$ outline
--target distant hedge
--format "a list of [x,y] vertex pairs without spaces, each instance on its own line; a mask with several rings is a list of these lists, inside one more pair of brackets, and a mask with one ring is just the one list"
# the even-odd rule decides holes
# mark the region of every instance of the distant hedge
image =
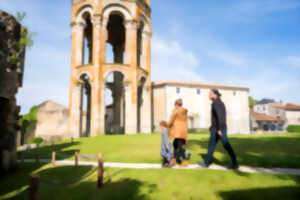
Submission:
[[300,125],[290,125],[287,127],[287,131],[290,132],[295,132],[300,133]]

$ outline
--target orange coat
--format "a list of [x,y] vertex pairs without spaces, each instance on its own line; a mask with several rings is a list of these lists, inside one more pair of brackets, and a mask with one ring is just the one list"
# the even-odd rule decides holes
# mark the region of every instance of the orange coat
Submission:
[[188,134],[188,118],[187,113],[188,113],[187,109],[180,107],[174,109],[170,120],[168,124],[168,126],[170,129],[169,133],[171,138],[173,138],[186,139]]

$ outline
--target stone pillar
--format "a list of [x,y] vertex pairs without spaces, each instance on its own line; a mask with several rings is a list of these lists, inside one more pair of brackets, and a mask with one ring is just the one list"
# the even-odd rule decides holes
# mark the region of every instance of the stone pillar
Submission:
[[101,84],[103,80],[101,64],[105,61],[105,53],[106,33],[106,29],[102,27],[101,20],[101,16],[96,15],[95,17],[94,15],[92,20],[93,26],[93,54],[94,74],[93,80],[91,84],[91,131],[89,135],[94,136],[105,133],[104,128],[104,119],[102,119],[102,114],[106,111],[101,108],[101,104],[103,103],[102,98],[103,85]]
[[125,24],[126,33],[125,46],[125,52],[126,56],[125,63],[130,65],[134,68],[138,67],[137,66],[137,31],[138,25],[136,21],[126,21]]
[[143,90],[142,96],[143,100],[143,103],[141,107],[141,133],[150,133],[152,132],[151,115],[151,87],[148,86],[146,81],[144,88],[143,86]]
[[141,57],[141,63],[140,67],[145,70],[147,70],[147,64],[148,48],[148,40],[149,34],[148,36],[147,32],[143,32],[142,35],[142,47],[141,54],[142,52]]
[[72,38],[71,71],[71,80],[70,87],[69,108],[69,117],[70,115],[69,124],[69,129],[70,131],[69,136],[72,137],[79,137],[80,135],[80,100],[81,96],[80,92],[81,88],[76,76],[75,75],[75,68],[78,66],[82,65],[83,61],[83,36],[85,24],[83,23],[73,23],[72,25],[71,23],[72,29]]
[[84,30],[86,25],[83,22],[75,24],[72,28],[74,29],[71,31],[75,32],[74,31],[76,32],[75,36],[76,35],[74,39],[76,41],[73,41],[75,46],[75,53],[74,51],[75,59],[75,67],[83,64],[84,60],[83,61],[84,57],[83,53],[84,51]]
[[81,95],[81,84],[79,83],[75,84],[74,84],[71,91],[71,99],[72,99],[70,107],[70,115],[69,124],[70,136],[74,138],[76,138],[80,137],[80,111],[81,101],[80,103]]
[[125,24],[126,31],[125,52],[126,56],[125,63],[130,65],[131,69],[131,73],[129,78],[130,84],[128,89],[128,84],[126,87],[125,92],[126,90],[125,99],[126,103],[125,104],[126,115],[125,132],[127,134],[136,134],[137,132],[137,30],[138,26],[137,22],[132,20],[133,21],[126,21]]
[[132,90],[131,83],[127,82],[125,82],[125,121],[125,134],[136,134],[137,132],[137,105],[132,103]]

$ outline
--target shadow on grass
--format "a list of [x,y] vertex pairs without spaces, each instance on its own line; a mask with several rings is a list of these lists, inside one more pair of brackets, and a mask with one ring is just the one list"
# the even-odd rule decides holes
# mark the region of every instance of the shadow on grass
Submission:
[[23,157],[25,159],[35,159],[38,154],[40,157],[40,159],[51,159],[52,153],[54,150],[56,153],[56,159],[60,160],[67,159],[73,157],[75,152],[80,152],[80,150],[79,149],[67,150],[65,151],[64,149],[68,148],[75,145],[79,145],[81,143],[77,141],[78,142],[71,142],[58,144],[43,146],[33,149],[26,150],[24,151],[18,151],[19,157]]
[[[100,189],[97,188],[97,184],[95,176],[96,172],[90,176],[82,179],[78,182],[66,185],[63,184],[63,188],[59,188],[59,186],[54,184],[41,184],[40,199],[66,199],[79,200],[86,199],[93,200],[104,199],[117,200],[121,199],[126,200],[148,200],[147,194],[154,193],[157,189],[156,185],[152,184],[148,184],[135,179],[129,178],[124,178],[122,179],[116,178],[124,169],[106,169],[104,176],[104,186]],[[41,177],[47,178],[59,179],[63,182],[67,180],[71,180],[73,176],[80,177],[85,177],[85,174],[93,169],[86,166],[82,166],[81,168],[77,169],[73,167],[58,167],[50,169],[45,170],[40,172]]]
[[[148,184],[132,178],[122,178],[124,179],[115,178],[124,170],[112,169],[105,169],[104,186],[100,189],[97,188],[96,174],[95,167],[91,166],[80,166],[76,167],[72,166],[59,166],[52,168],[45,168],[44,170],[42,165],[28,164],[19,165],[19,169],[0,180],[0,185],[6,186],[1,189],[0,195],[0,199],[10,199],[6,196],[14,196],[23,188],[27,187],[29,182],[30,176],[33,174],[40,174],[39,199],[45,200],[60,199],[64,200],[65,199],[80,200],[85,199],[94,200],[103,199],[144,200],[148,200],[147,194],[154,193],[157,189],[155,184]],[[28,192],[17,198],[21,199],[27,199]]]
[[288,187],[281,187],[261,188],[245,190],[241,190],[229,191],[219,192],[220,197],[224,200],[257,200],[261,199],[270,200],[294,200],[299,199],[300,195],[300,187],[295,186],[292,186]]
[[[237,155],[240,165],[274,168],[274,167],[289,168],[300,168],[300,137],[282,137],[278,136],[268,137],[253,137],[249,138],[237,137],[230,137],[229,135],[229,140],[233,147]],[[220,164],[227,165],[231,163],[230,157],[227,153],[223,148],[221,142],[219,142],[216,149],[216,152],[221,153],[223,157],[214,158],[215,164]],[[202,148],[207,149],[208,147],[208,139],[204,140],[194,140],[192,139],[187,141],[187,149],[198,152],[196,150]],[[205,155],[198,153],[203,159]]]

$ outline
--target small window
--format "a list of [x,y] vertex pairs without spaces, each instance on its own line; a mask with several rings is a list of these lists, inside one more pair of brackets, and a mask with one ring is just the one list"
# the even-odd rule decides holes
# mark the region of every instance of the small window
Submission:
[[180,88],[177,87],[176,89],[176,93],[179,94],[180,92]]
[[201,93],[201,89],[197,89],[197,94],[200,95]]
[[280,111],[278,110],[276,110],[276,114],[279,115],[280,113]]
[[233,91],[233,96],[236,96],[237,92],[235,91]]

